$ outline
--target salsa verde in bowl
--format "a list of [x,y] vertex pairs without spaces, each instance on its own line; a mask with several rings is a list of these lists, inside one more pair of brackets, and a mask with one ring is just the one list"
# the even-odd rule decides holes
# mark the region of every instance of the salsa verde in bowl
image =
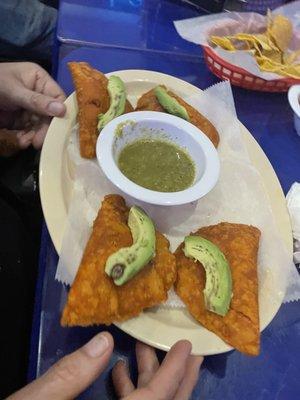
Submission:
[[197,200],[207,194],[216,184],[219,176],[220,166],[217,151],[205,134],[196,127],[187,121],[174,115],[159,112],[145,111],[139,111],[122,115],[114,119],[105,126],[98,137],[96,152],[99,164],[107,178],[117,187],[125,193],[137,199],[148,203],[167,206],[185,204]]

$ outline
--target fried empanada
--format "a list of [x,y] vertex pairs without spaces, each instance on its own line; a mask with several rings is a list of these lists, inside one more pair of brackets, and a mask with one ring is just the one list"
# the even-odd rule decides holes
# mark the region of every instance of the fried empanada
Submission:
[[153,260],[133,278],[122,286],[116,286],[113,281],[105,272],[106,259],[113,253],[123,247],[132,246],[132,237],[127,222],[129,210],[126,206],[124,199],[118,195],[109,195],[104,198],[102,206],[94,223],[93,230],[87,245],[75,279],[69,293],[67,302],[65,306],[61,320],[62,326],[86,326],[96,324],[110,324],[114,322],[126,320],[138,315],[145,309],[159,304],[167,300],[167,293],[176,279],[176,262],[175,257],[169,250],[169,241],[161,234],[156,231],[156,254]]
[[[195,109],[181,98],[169,90],[167,90],[169,95],[173,97],[187,110],[191,123],[200,129],[211,141],[217,148],[219,141],[219,135],[216,129],[211,122]],[[136,108],[136,111],[154,111],[165,112],[164,108],[160,104],[157,99],[153,89],[142,95],[138,101]],[[166,89],[167,89],[164,85],[160,85]]]
[[[76,92],[78,107],[79,135],[80,149],[81,156],[85,158],[94,158],[96,155],[96,143],[98,135],[98,131],[97,127],[98,121],[98,115],[107,111],[110,105],[110,100],[107,88],[108,80],[104,74],[97,70],[92,68],[87,62],[70,62],[68,65],[71,72]],[[133,111],[131,104],[126,100],[125,113]]]
[[257,257],[259,244],[260,232],[257,228],[241,224],[225,223],[215,225],[199,229],[194,235],[199,235],[217,245],[224,254],[231,268],[233,295],[228,313],[223,317],[205,309],[204,296],[203,292],[206,280],[205,271],[201,264],[185,256],[182,243],[175,253],[177,264],[177,279],[175,283],[175,291],[186,305],[192,316],[203,326],[216,334],[226,342],[240,351],[250,355],[259,355],[260,338],[258,300]]

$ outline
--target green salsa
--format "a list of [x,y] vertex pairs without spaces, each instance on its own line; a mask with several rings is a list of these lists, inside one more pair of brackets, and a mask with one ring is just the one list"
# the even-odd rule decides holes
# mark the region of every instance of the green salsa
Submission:
[[152,190],[162,192],[175,192],[183,190],[187,188],[193,184],[195,176],[195,167],[194,163],[186,151],[175,145],[169,142],[161,140],[141,139],[133,142],[124,147],[120,153],[118,161],[119,168],[124,175],[132,181],[139,185]]

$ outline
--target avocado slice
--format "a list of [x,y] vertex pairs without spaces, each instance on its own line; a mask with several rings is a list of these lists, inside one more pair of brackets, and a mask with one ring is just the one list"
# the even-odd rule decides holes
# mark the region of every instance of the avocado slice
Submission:
[[204,290],[205,308],[221,316],[225,316],[229,309],[232,296],[232,284],[231,271],[228,263],[224,255],[216,245],[200,236],[187,236],[184,241],[185,245],[184,250],[183,250],[186,257],[194,259],[202,264],[206,273],[206,282]]
[[155,95],[157,99],[160,104],[167,112],[171,114],[179,117],[188,121],[190,120],[187,110],[181,105],[179,103],[175,98],[171,96],[167,93],[166,89],[161,86],[157,86],[154,90]]
[[116,117],[123,114],[125,109],[126,99],[126,93],[125,86],[123,82],[119,77],[115,76],[111,76],[108,81],[108,85],[107,88],[109,93],[110,99],[110,106],[106,113],[98,115],[98,127],[99,133],[106,124]]
[[136,206],[132,206],[129,212],[128,225],[131,231],[133,242],[132,246],[119,249],[118,251],[109,256],[106,262],[105,271],[114,281],[117,286],[122,285],[135,276],[144,266],[148,264],[155,255],[155,249],[156,241],[155,230],[153,222],[143,210]]

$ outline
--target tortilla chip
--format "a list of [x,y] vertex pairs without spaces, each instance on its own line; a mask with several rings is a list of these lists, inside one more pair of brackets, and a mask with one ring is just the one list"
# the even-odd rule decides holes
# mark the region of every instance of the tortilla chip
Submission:
[[[272,65],[272,63],[283,65],[282,53],[276,52],[277,51],[273,51],[269,52],[266,52],[262,53],[262,58],[269,60],[269,61]],[[259,56],[256,57],[257,61],[258,61]]]
[[205,309],[204,297],[203,292],[206,280],[205,271],[201,264],[185,256],[182,249],[184,244],[180,245],[175,254],[177,262],[178,275],[175,284],[176,292],[185,304],[193,317],[205,327],[215,333],[226,342],[240,351],[250,355],[259,355],[260,332],[259,327],[258,294],[257,265],[257,256],[259,243],[260,231],[255,227],[239,224],[221,223],[216,225],[202,228],[192,235],[199,235],[209,240],[219,247],[227,259],[231,268],[233,288],[233,295],[228,313],[223,317]]
[[[96,144],[98,136],[98,131],[97,127],[98,119],[98,115],[107,111],[110,104],[110,100],[107,88],[108,80],[104,74],[97,70],[92,68],[88,63],[82,62],[70,62],[68,65],[71,72],[76,92],[78,107],[79,135],[80,151],[81,156],[85,158],[94,158],[96,155]],[[131,104],[127,100],[125,109],[125,113],[133,111]]]
[[259,66],[261,70],[265,71],[272,72],[285,76],[293,78],[298,79],[300,78],[300,64],[285,64],[279,63],[275,61],[264,58],[257,57],[257,61]]
[[268,30],[267,32],[274,41],[278,47],[282,52],[286,51],[291,40],[293,31],[293,27],[292,24],[289,19],[282,15],[275,15],[273,18],[271,26]]
[[298,64],[289,65],[285,67],[281,70],[281,74],[292,78],[299,79],[300,77],[300,63]]
[[272,48],[267,38],[263,34],[259,34],[255,35],[256,34],[250,34],[241,33],[228,37],[233,41],[237,41],[235,40],[241,41],[245,41],[249,43],[250,48],[254,48],[259,44],[263,50],[271,51],[273,49]]
[[283,76],[288,76],[298,79],[300,76],[299,66],[294,62],[298,59],[299,51],[286,53],[293,34],[293,26],[289,19],[281,15],[277,15],[273,16],[269,10],[266,19],[267,23],[267,28],[265,32],[256,34],[248,33],[239,33],[222,37],[216,36],[211,36],[210,39],[212,43],[221,47],[227,50],[233,51],[232,47],[238,50],[242,50],[255,51],[254,56],[261,71],[273,72]]
[[105,264],[108,257],[122,247],[126,247],[132,245],[132,238],[127,223],[129,209],[126,206],[124,199],[118,195],[108,195],[103,199],[102,206],[94,223],[93,230],[87,245],[75,279],[69,292],[68,299],[62,314],[61,322],[62,326],[86,326],[96,324],[110,324],[114,322],[126,320],[138,315],[145,309],[161,303],[167,300],[167,292],[174,283],[176,276],[176,262],[175,257],[169,250],[169,241],[161,234],[156,231],[156,254],[154,259],[139,273],[132,279],[122,286],[116,286],[113,281],[105,272]]
[[211,36],[210,39],[211,43],[224,49],[230,51],[234,51],[236,50],[229,38],[225,37]]
[[[190,118],[190,122],[201,130],[211,140],[215,147],[217,147],[219,142],[219,135],[216,129],[211,122],[195,109],[178,96],[166,88],[165,86],[161,85],[163,87],[167,90],[169,95],[175,98],[187,111]],[[137,103],[136,111],[154,111],[165,112],[164,108],[160,104],[157,99],[153,89],[152,89],[141,96]]]
[[268,54],[277,53],[280,55],[283,53],[280,50],[273,42],[268,36],[267,34],[258,34],[253,36],[255,40],[254,43],[254,47],[260,49],[261,53],[267,56]]
[[286,65],[293,64],[300,56],[300,50],[296,50],[298,51],[294,51],[287,53],[284,54],[284,62]]

